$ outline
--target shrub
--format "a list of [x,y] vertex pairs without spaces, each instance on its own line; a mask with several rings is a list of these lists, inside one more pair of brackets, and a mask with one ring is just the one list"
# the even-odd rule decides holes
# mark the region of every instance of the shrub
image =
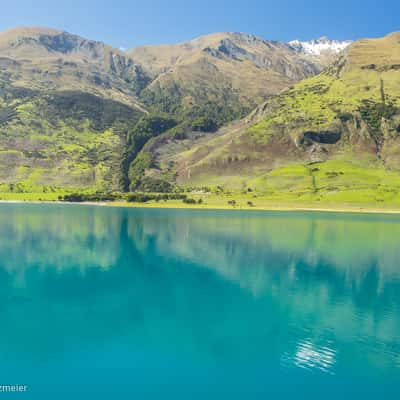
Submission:
[[182,200],[184,201],[183,202],[186,204],[196,204],[196,200],[192,198],[186,198]]
[[105,193],[98,192],[94,193],[73,193],[64,195],[63,197],[59,196],[59,200],[62,200],[61,199],[66,202],[83,202],[94,201],[92,202],[99,201],[113,201],[119,198],[120,198],[120,196],[116,194],[112,193]]
[[172,185],[168,182],[164,180],[147,177],[141,179],[139,184],[137,185],[137,189],[138,189],[144,192],[169,193],[173,191],[173,185]]
[[158,202],[162,200],[166,201],[169,200],[184,200],[188,197],[184,194],[175,193],[155,194],[147,193],[143,193],[135,192],[137,193],[132,193],[128,194],[127,199],[128,202],[136,202],[141,203],[151,201],[156,201]]
[[211,132],[215,132],[218,128],[216,121],[208,117],[206,117],[202,116],[195,119],[191,122],[191,126],[192,130],[196,131]]
[[168,131],[168,135],[172,138],[178,140],[184,140],[186,137],[186,130],[184,126],[180,125],[177,126],[173,128]]

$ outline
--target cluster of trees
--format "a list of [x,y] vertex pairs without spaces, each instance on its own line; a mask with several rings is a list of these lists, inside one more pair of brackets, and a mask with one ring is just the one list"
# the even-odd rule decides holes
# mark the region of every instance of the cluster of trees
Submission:
[[178,200],[182,200],[186,204],[203,204],[203,199],[196,200],[192,198],[188,198],[186,194],[178,193],[151,194],[149,193],[130,193],[127,198],[128,202],[137,202],[142,203],[150,201],[159,201]]
[[181,140],[186,138],[187,132],[214,132],[222,125],[228,121],[241,117],[247,110],[237,107],[236,102],[225,101],[221,103],[206,100],[187,110],[181,103],[182,95],[178,86],[174,84],[167,88],[153,88],[151,92],[144,90],[141,95],[143,100],[153,111],[152,113],[142,116],[128,133],[127,138],[127,146],[122,165],[123,176],[122,181],[123,190],[128,191],[154,191],[146,188],[150,182],[143,182],[145,171],[152,166],[152,156],[151,151],[146,151],[150,146],[145,145],[151,143],[151,139],[166,133],[175,139]]
[[196,103],[189,106],[184,102],[187,95],[187,89],[183,88],[176,81],[166,86],[161,87],[159,82],[149,88],[145,89],[140,93],[141,101],[156,112],[167,113],[170,115],[174,115],[176,120],[196,130],[200,130],[206,132],[212,132],[224,124],[231,121],[242,117],[251,111],[251,107],[243,106],[238,96],[233,93],[231,89],[227,88],[217,96],[216,100],[212,100],[207,96],[202,95],[198,92],[196,96]]
[[[179,118],[174,118],[169,115],[161,113],[153,113],[142,116],[140,119],[129,132],[127,138],[127,148],[122,165],[123,173],[123,180],[122,185],[125,190],[157,191],[164,192],[170,190],[166,182],[154,181],[144,179],[144,174],[147,168],[151,167],[152,161],[152,156],[150,151],[146,151],[146,145],[150,140],[167,132],[172,137],[176,139],[181,140],[185,138],[188,131],[192,131],[213,132],[217,130],[219,124],[213,118],[202,115],[199,116],[195,115],[187,120],[179,122]],[[155,190],[154,186],[159,186],[160,188]]]
[[213,132],[226,123],[244,116],[251,110],[247,108],[240,106],[240,102],[226,100],[225,102],[207,101],[200,103],[195,107],[191,108],[189,112],[185,113],[183,118],[187,121],[188,125],[192,126],[193,130],[200,130],[204,132]]
[[88,202],[109,201],[113,201],[123,199],[123,195],[119,193],[105,193],[98,192],[94,193],[75,193],[67,194],[63,196],[59,196],[59,201],[72,202]]
[[187,195],[184,194],[174,193],[154,194],[148,193],[130,193],[127,197],[127,201],[130,202],[135,202],[144,203],[150,201],[158,201],[177,200],[181,200],[185,201],[187,199]]
[[123,124],[127,128],[138,121],[141,113],[138,110],[119,102],[79,91],[60,91],[48,95],[40,99],[39,106],[40,111],[52,122],[57,123],[58,119],[67,120],[69,125],[78,128],[80,123],[86,120],[90,121],[92,129],[99,131],[103,131],[116,124]]
[[362,105],[359,109],[361,116],[368,126],[377,131],[381,129],[382,120],[383,118],[388,120],[392,118],[396,114],[400,113],[400,110],[396,108],[393,104],[388,104],[383,102],[379,103],[368,100],[364,100]]
[[196,201],[195,199],[191,198],[187,198],[183,199],[183,201],[185,204],[202,204],[203,202],[203,201],[200,197],[200,199]]
[[75,193],[67,194],[63,196],[59,196],[59,201],[72,202],[89,202],[110,201],[123,200],[136,203],[145,203],[151,201],[155,201],[182,200],[186,204],[203,204],[203,199],[196,200],[187,196],[187,194],[181,193],[144,193],[140,192],[128,193],[121,193],[117,192],[111,193],[106,193],[96,192],[94,193]]
[[60,191],[59,187],[48,185],[36,185],[24,182],[17,182],[19,183],[0,184],[0,192],[23,193],[34,193],[32,192],[39,193],[55,193]]
[[123,180],[122,185],[124,190],[137,190],[141,184],[144,175],[144,171],[151,165],[151,155],[148,153],[141,152],[146,143],[152,138],[160,135],[177,125],[177,121],[169,116],[164,114],[148,114],[141,117],[140,119],[128,133],[127,140],[127,148],[122,165],[123,175]]
[[215,119],[211,118],[207,116],[199,116],[189,123],[191,130],[195,131],[208,132],[214,132],[218,129],[218,125]]

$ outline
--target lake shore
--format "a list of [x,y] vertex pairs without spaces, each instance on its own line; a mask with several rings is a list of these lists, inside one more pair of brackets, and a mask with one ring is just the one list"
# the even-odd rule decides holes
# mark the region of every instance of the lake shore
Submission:
[[354,205],[350,204],[324,205],[324,206],[312,204],[293,204],[273,202],[267,203],[257,206],[250,206],[246,204],[239,204],[234,206],[230,205],[212,203],[194,204],[186,204],[179,201],[158,201],[160,202],[152,201],[143,203],[119,201],[101,202],[87,201],[89,202],[73,202],[42,200],[19,200],[0,200],[0,204],[36,204],[67,205],[98,206],[107,207],[161,209],[177,209],[200,210],[219,210],[224,211],[228,210],[235,211],[265,211],[288,212],[319,212],[342,213],[357,213],[380,214],[400,214],[400,208],[392,208],[376,207],[369,205]]

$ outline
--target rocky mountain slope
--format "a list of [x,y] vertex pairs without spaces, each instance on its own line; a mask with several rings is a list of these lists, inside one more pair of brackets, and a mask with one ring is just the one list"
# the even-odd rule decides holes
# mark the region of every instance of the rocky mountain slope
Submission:
[[297,81],[316,74],[321,70],[321,65],[288,44],[264,40],[249,34],[228,32],[208,35],[186,42],[173,45],[143,46],[131,50],[127,53],[139,63],[144,70],[154,78],[141,94],[142,101],[165,112],[188,116],[210,116],[216,120],[218,124],[242,117],[271,94],[275,94]]
[[300,82],[268,100],[247,118],[224,128],[213,136],[190,136],[182,141],[159,137],[146,146],[147,156],[150,160],[146,175],[172,179],[182,185],[199,186],[220,186],[229,189],[250,189],[278,197],[284,193],[295,198],[322,197],[337,200],[346,193],[346,199],[365,197],[377,201],[400,194],[400,33],[394,33],[380,39],[366,39],[355,42],[323,73]]
[[43,28],[20,28],[0,33],[0,190],[26,191],[47,190],[57,190],[61,187],[74,187],[119,188],[122,176],[120,167],[125,149],[127,132],[146,111],[136,95],[150,79],[133,60],[118,50],[99,42],[88,40],[65,32]]
[[344,41],[332,40],[326,37],[322,37],[314,40],[307,41],[293,40],[288,43],[288,44],[299,53],[307,54],[316,56],[320,55],[324,53],[330,53],[336,55],[343,51],[350,45],[351,45],[352,41]]
[[[135,174],[138,163],[130,168],[136,156],[149,139],[173,127],[175,138],[184,135],[188,129],[212,131],[219,125],[244,115],[259,102],[297,81],[318,72],[321,67],[286,44],[265,41],[250,35],[233,33],[208,35],[179,45],[137,48],[127,54],[103,43],[83,38],[63,31],[44,28],[18,28],[0,33],[0,191],[23,191],[60,190],[64,188],[89,188],[99,190],[127,189]],[[157,115],[164,110],[170,115]]]
[[45,28],[17,28],[0,33],[0,64],[3,80],[16,87],[26,87],[36,90],[66,90],[71,91],[78,90],[122,102],[135,107],[141,109],[140,102],[135,97],[148,82],[149,78],[135,62],[124,53],[100,42],[90,40],[62,31]]
[[345,50],[353,42],[349,40],[345,41],[332,40],[326,37],[322,37],[314,40],[307,41],[293,40],[288,43],[296,52],[304,56],[310,58],[308,59],[323,68],[327,66],[335,60],[339,54]]

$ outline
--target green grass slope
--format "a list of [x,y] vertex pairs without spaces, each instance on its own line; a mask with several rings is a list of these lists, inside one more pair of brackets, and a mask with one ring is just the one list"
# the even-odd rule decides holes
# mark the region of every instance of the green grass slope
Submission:
[[[313,63],[302,59],[285,45],[260,40],[249,35],[211,35],[192,44],[193,48],[184,50],[181,46],[175,46],[156,54],[160,61],[145,60],[140,51],[128,54],[100,42],[83,38],[63,31],[37,27],[23,27],[0,32],[0,191],[13,193],[73,190],[122,190],[141,188],[152,189],[166,186],[155,179],[147,179],[143,174],[150,162],[143,153],[135,159],[149,140],[174,127],[174,136],[184,135],[188,129],[214,131],[220,123],[242,116],[258,101],[301,78],[315,73],[317,68]],[[174,58],[177,49],[185,60],[176,64],[178,75],[171,79],[158,68],[172,68],[170,57]],[[148,118],[141,118],[149,112]]]
[[140,111],[125,104],[86,93],[74,91],[42,92],[8,86],[0,95],[0,192],[47,192],[74,189],[119,190],[122,186],[123,172],[121,168],[128,130],[143,115]]
[[356,42],[331,66],[321,74],[302,81],[270,99],[244,120],[226,127],[213,136],[196,140],[188,145],[188,138],[179,144],[174,140],[153,152],[153,168],[147,171],[148,175],[164,176],[186,186],[219,186],[229,190],[245,191],[249,189],[275,199],[292,199],[340,202],[345,201],[365,201],[372,202],[397,201],[400,191],[400,33],[394,33],[380,39],[367,39]]
[[122,52],[103,43],[87,39],[62,31],[45,28],[17,28],[0,33],[0,191],[16,193],[32,192],[47,193],[78,189],[103,190],[123,189],[125,173],[123,163],[128,132],[146,111],[138,98],[138,94],[150,79],[132,59]]

